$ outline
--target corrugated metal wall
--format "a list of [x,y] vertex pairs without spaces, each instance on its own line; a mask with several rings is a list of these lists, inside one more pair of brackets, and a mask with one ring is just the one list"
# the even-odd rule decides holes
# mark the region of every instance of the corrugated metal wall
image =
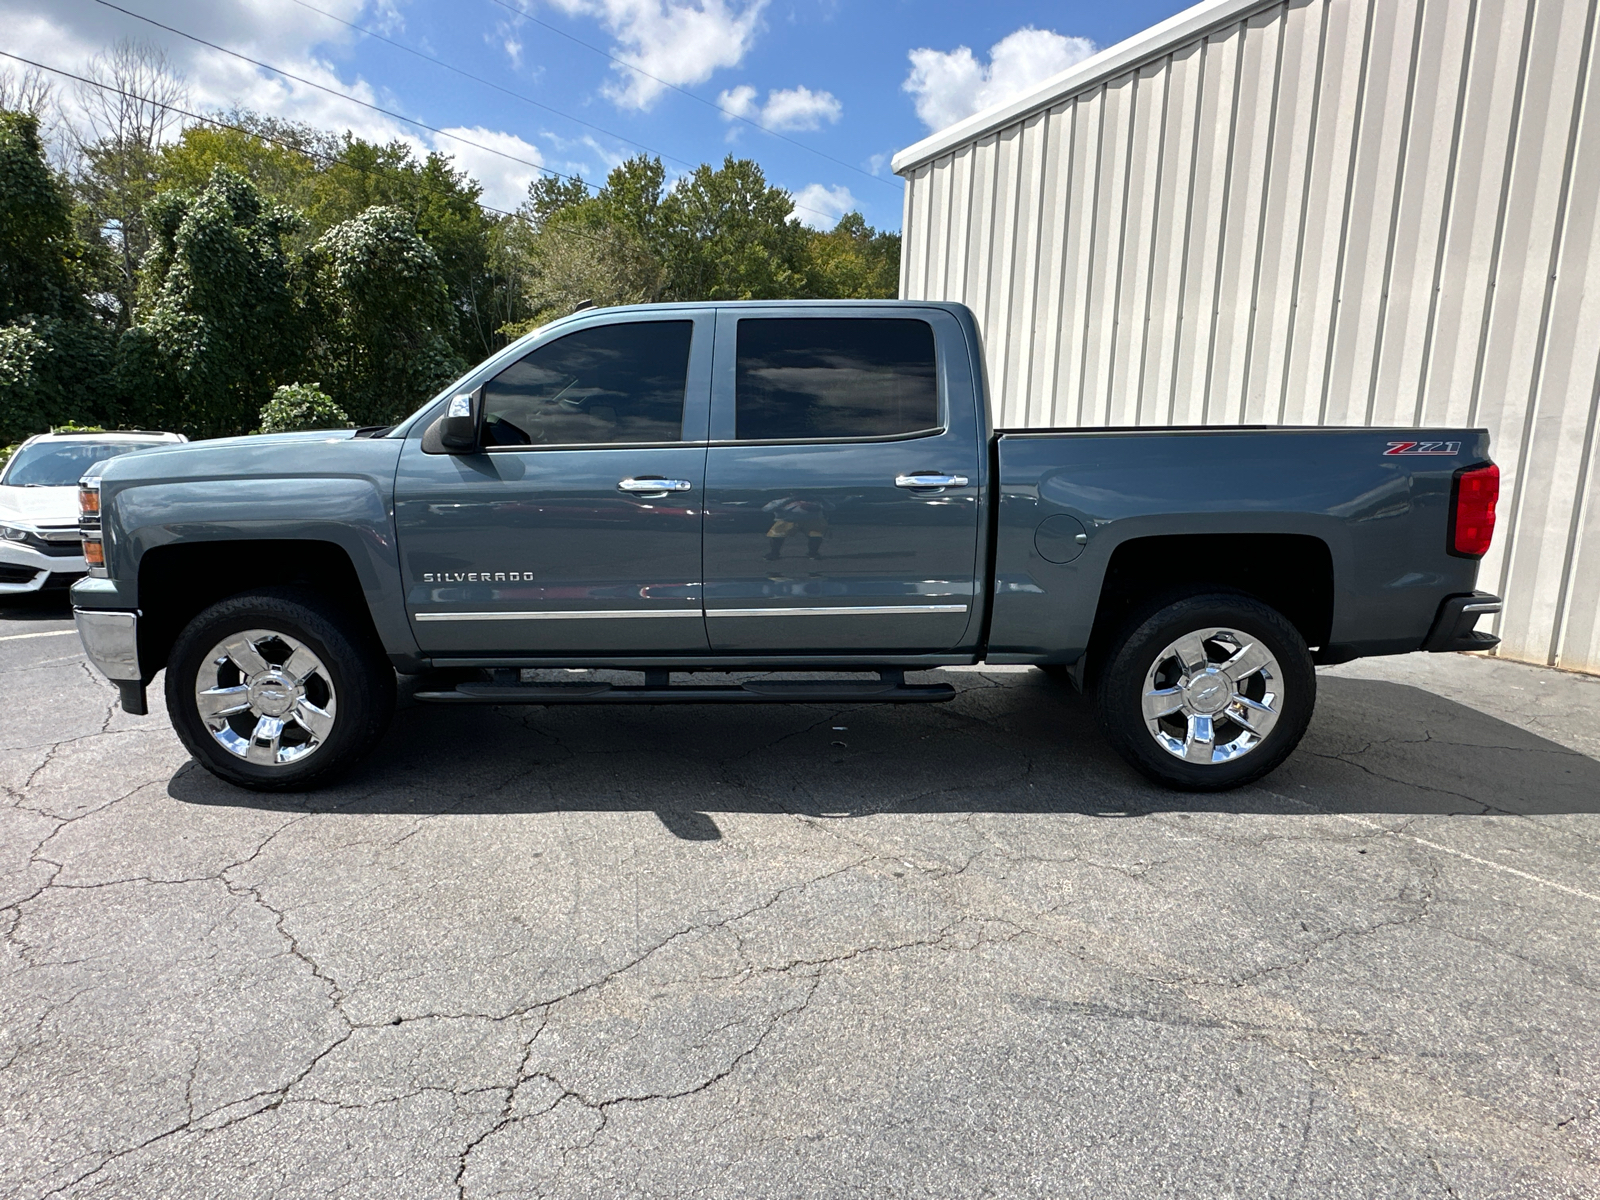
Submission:
[[965,301],[982,322],[1002,426],[1248,422],[1488,426],[1504,477],[1500,529],[1479,584],[1506,596],[1501,654],[1600,672],[1600,512],[1595,447],[1600,391],[1600,105],[1594,104],[1596,2],[1581,0],[1292,0],[1254,7],[1207,34],[902,172],[908,181],[901,296]]

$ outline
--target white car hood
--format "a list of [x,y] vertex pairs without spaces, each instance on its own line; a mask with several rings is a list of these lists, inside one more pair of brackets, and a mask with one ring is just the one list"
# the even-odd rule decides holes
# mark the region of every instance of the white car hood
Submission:
[[77,525],[78,520],[77,488],[73,486],[59,487],[26,487],[0,486],[0,521],[10,520],[41,527]]

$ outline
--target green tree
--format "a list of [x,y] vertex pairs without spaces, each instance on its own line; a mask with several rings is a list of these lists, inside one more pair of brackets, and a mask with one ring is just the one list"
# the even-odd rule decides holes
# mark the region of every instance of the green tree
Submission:
[[118,414],[115,387],[113,335],[92,320],[29,315],[0,327],[0,446],[69,422],[114,423]]
[[757,163],[728,157],[719,169],[705,164],[667,190],[660,160],[639,155],[614,168],[592,198],[580,180],[543,179],[535,183],[519,215],[527,234],[518,245],[523,267],[523,296],[530,313],[522,322],[504,327],[507,334],[519,333],[570,310],[582,298],[602,305],[664,301],[791,298],[808,295],[810,232],[793,219],[792,198],[782,189],[768,185]]
[[292,266],[283,241],[298,223],[294,213],[266,202],[251,182],[228,168],[219,166],[199,193],[163,192],[148,206],[145,216],[153,241],[143,266],[136,324],[121,337],[118,368],[135,420],[204,436],[230,435],[249,431],[280,379],[294,376],[302,357],[303,337]]
[[375,206],[330,229],[312,248],[305,261],[310,283],[309,313],[316,329],[311,358],[335,403],[360,424],[388,424],[410,411],[465,369],[463,361],[454,353],[448,335],[453,323],[448,285],[437,254],[417,233],[407,213],[395,207]]
[[[319,195],[318,172],[339,147],[339,140],[303,125],[266,117],[244,110],[235,110],[222,115],[225,125],[192,125],[158,151],[157,176],[161,189],[197,192],[205,187],[217,165],[226,167],[249,180],[267,201],[303,212],[317,203]],[[305,243],[294,248],[302,250],[324,231],[307,218],[296,235]]]
[[16,440],[64,421],[102,419],[115,408],[111,379],[111,337],[95,320],[83,296],[87,251],[74,232],[70,204],[62,184],[47,167],[35,117],[17,112],[0,112],[0,444]]
[[833,230],[827,232],[811,231],[808,241],[807,294],[814,298],[862,299],[894,298],[898,297],[901,238],[899,234],[872,229],[858,211],[843,216]]
[[46,163],[36,117],[18,112],[0,112],[0,321],[11,321],[25,314],[60,316],[82,312],[84,247],[74,232],[70,202]]
[[501,272],[502,263],[495,254],[499,220],[481,208],[481,185],[453,167],[450,157],[434,153],[419,161],[409,147],[400,141],[380,146],[346,134],[333,162],[326,161],[315,177],[315,198],[305,207],[308,218],[317,229],[325,232],[376,205],[404,212],[410,226],[434,252],[447,290],[452,317],[441,329],[456,355],[474,362],[500,347],[499,326],[519,316],[517,287]]
[[728,156],[719,170],[704,164],[678,181],[662,202],[659,213],[667,274],[666,298],[676,300],[736,300],[789,298],[804,294],[806,230],[792,219],[793,205],[789,192],[768,185],[757,163]]
[[528,196],[518,216],[536,232],[541,231],[549,220],[557,215],[575,209],[591,199],[589,187],[579,175],[571,177],[547,175],[539,178],[529,185]]
[[101,298],[104,314],[121,330],[132,322],[141,264],[151,245],[151,233],[145,221],[145,208],[163,187],[159,177],[160,147],[179,119],[173,109],[186,103],[186,85],[161,48],[123,38],[105,53],[95,56],[85,68],[87,81],[79,86],[78,100],[82,118],[72,135],[78,167],[74,177],[79,234],[95,249],[92,293]]

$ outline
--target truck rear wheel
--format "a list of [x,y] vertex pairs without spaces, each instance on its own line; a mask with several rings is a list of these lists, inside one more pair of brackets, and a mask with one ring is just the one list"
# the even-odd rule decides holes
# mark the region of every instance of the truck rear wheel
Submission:
[[1180,790],[1204,792],[1227,790],[1255,781],[1279,766],[1298,745],[1314,709],[1316,678],[1310,653],[1298,630],[1275,609],[1242,595],[1210,594],[1182,598],[1132,622],[1112,647],[1097,690],[1098,717],[1106,738],[1129,763],[1154,782]]
[[168,711],[181,741],[205,768],[226,781],[257,791],[305,790],[324,784],[359,760],[382,737],[395,703],[395,674],[370,635],[311,591],[286,588],[245,593],[220,602],[200,613],[181,633],[168,659],[165,688]]

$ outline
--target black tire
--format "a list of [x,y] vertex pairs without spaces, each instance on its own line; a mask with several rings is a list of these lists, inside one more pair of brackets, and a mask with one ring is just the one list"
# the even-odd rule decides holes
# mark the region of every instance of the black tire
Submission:
[[[168,658],[165,683],[166,706],[176,731],[189,752],[211,773],[233,784],[256,791],[301,791],[323,786],[355,764],[376,745],[392,717],[396,694],[396,676],[371,631],[308,588],[270,588],[229,597],[198,614],[180,634]],[[268,765],[248,761],[223,746],[202,718],[196,693],[201,671],[217,669],[207,655],[230,635],[259,630],[289,636],[315,654],[325,678],[315,681],[338,697],[327,733],[300,759]],[[240,730],[253,714],[239,713]],[[267,642],[266,653],[287,643]],[[293,726],[309,744],[312,735]]]
[[[1299,744],[1315,707],[1316,674],[1308,647],[1297,629],[1275,609],[1245,595],[1213,593],[1184,597],[1134,617],[1109,644],[1096,691],[1097,714],[1104,736],[1123,758],[1152,781],[1167,787],[1191,792],[1214,792],[1236,788],[1261,778],[1279,766]],[[1201,671],[1184,676],[1165,652],[1186,635],[1213,629],[1235,631],[1243,639],[1258,643],[1273,657],[1275,668],[1252,676],[1235,690],[1259,703],[1272,691],[1276,722],[1257,740],[1248,725],[1233,724],[1233,712],[1263,726],[1265,716],[1245,706],[1246,700],[1209,715],[1212,732],[1224,754],[1229,746],[1249,743],[1237,756],[1221,761],[1192,761],[1165,747],[1181,738],[1180,727],[1188,729],[1195,755],[1217,755],[1195,733],[1185,709],[1155,721],[1162,734],[1152,730],[1143,705],[1147,685],[1180,698],[1179,679],[1196,679],[1191,686],[1208,706],[1227,697],[1205,695],[1210,685],[1198,676],[1220,666],[1227,654],[1230,641],[1224,636],[1203,643],[1210,663]]]

